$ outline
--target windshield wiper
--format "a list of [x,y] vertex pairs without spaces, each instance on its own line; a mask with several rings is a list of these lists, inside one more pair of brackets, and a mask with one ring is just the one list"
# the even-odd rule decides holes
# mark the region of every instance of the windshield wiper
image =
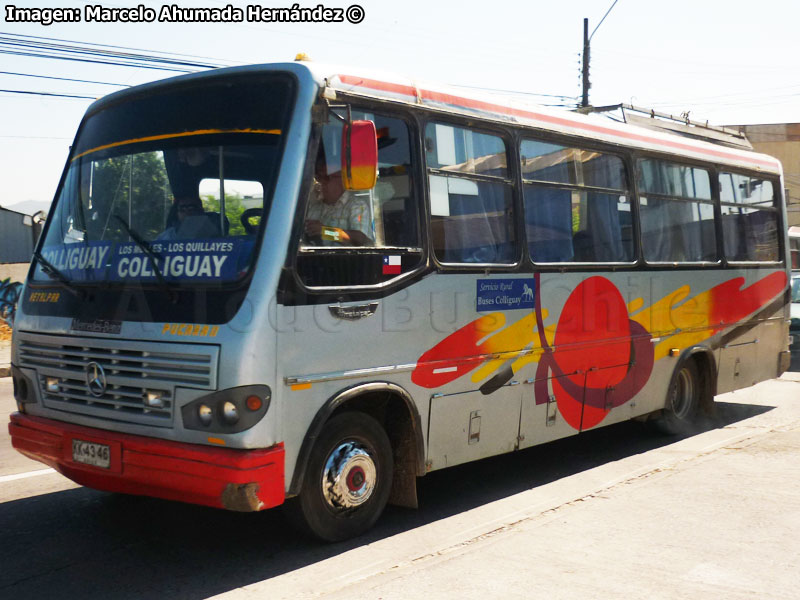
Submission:
[[39,251],[36,249],[33,253],[34,262],[34,266],[37,261],[40,265],[42,270],[47,276],[56,281],[65,289],[70,293],[79,298],[83,298],[83,291],[76,287],[74,283],[70,279],[43,257]]
[[160,286],[166,293],[171,303],[177,302],[178,297],[176,292],[164,277],[158,265],[157,259],[160,258],[152,249],[147,241],[142,238],[138,233],[134,231],[124,219],[120,215],[116,214],[114,216],[120,223],[131,238],[151,259],[154,273]]

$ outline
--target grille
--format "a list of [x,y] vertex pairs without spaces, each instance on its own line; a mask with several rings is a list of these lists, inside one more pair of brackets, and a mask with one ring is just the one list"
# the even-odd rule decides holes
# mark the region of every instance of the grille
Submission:
[[[18,354],[20,366],[37,370],[43,404],[48,408],[102,418],[148,425],[168,427],[172,425],[175,386],[208,389],[216,389],[216,368],[219,350],[217,346],[196,346],[115,340],[50,336],[18,332]],[[92,362],[97,363],[105,373],[106,389],[101,395],[95,396],[88,391],[86,367]],[[144,405],[144,396],[149,393],[160,395],[163,406],[155,407]],[[52,385],[48,390],[48,378]]]

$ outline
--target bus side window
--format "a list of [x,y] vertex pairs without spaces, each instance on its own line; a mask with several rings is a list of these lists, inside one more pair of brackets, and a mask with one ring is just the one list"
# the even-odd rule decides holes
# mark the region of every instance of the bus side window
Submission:
[[422,258],[419,228],[419,200],[416,196],[410,175],[412,171],[409,127],[402,119],[352,109],[352,118],[375,121],[378,138],[378,179],[373,189],[362,191],[345,191],[341,184],[341,123],[333,118],[323,127],[315,167],[315,180],[305,206],[304,229],[297,260],[297,271],[305,285],[331,287],[379,284],[417,268]]
[[506,264],[515,262],[517,256],[512,197],[512,185],[509,180],[505,144],[501,137],[439,123],[429,123],[426,127],[427,164],[431,206],[431,233],[435,257],[442,263],[473,263]]
[[779,261],[778,246],[779,215],[776,207],[774,190],[772,182],[743,175],[723,172],[719,174],[721,193],[721,207],[724,254],[729,261]]
[[629,262],[633,260],[634,252],[628,182],[623,161],[618,156],[533,140],[524,140],[521,145],[526,235],[530,254],[535,263],[591,262]]
[[640,218],[644,258],[649,262],[687,263],[700,262],[713,262],[717,260],[716,243],[716,231],[714,225],[714,208],[711,193],[709,172],[701,168],[653,159],[641,159],[637,161],[640,185]]

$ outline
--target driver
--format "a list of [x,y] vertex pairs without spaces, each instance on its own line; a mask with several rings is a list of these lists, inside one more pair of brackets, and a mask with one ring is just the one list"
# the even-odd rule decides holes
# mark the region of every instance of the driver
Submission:
[[167,221],[167,227],[162,233],[157,236],[156,240],[173,240],[178,239],[178,231],[183,221],[188,217],[204,215],[205,213],[201,200],[197,195],[178,196],[175,201]]
[[373,240],[370,236],[372,228],[368,198],[357,197],[350,191],[344,190],[340,171],[328,175],[324,155],[321,151],[315,166],[315,184],[312,189],[306,213],[305,232],[307,238],[321,238],[324,245],[336,244],[358,246],[373,246]]

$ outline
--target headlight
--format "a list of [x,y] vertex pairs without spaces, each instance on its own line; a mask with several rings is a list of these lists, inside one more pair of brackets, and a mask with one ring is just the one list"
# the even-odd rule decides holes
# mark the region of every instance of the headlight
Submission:
[[200,404],[197,411],[198,417],[200,421],[204,426],[208,426],[212,423],[213,419],[213,412],[211,408],[206,404]]
[[13,387],[13,394],[17,402],[20,412],[24,412],[23,405],[36,402],[36,396],[34,390],[34,386],[30,380],[16,367],[12,365],[11,372]]
[[184,428],[209,432],[226,433],[237,433],[250,428],[263,418],[267,411],[271,400],[271,391],[268,385],[251,385],[232,388],[207,395],[197,399],[183,406],[181,410]]
[[222,405],[222,412],[223,420],[229,424],[234,425],[239,419],[239,415],[237,406],[233,402],[227,401]]

